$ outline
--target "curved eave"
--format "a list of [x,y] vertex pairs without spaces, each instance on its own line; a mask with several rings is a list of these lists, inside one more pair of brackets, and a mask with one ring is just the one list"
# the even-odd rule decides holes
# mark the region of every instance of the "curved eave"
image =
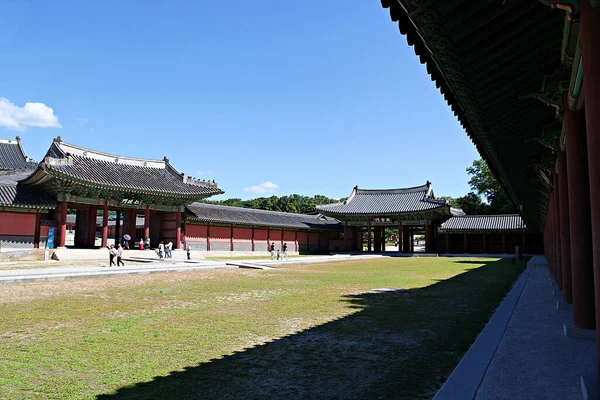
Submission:
[[[108,189],[121,192],[136,193],[174,197],[202,199],[208,197],[225,193],[219,189],[207,188],[205,192],[181,192],[162,190],[156,190],[124,185],[113,185],[90,181],[75,177],[56,168],[46,165],[46,166],[43,172],[48,176],[64,179],[84,186],[106,190]],[[44,179],[36,183],[41,183],[49,179]]]
[[198,224],[206,224],[228,226],[234,225],[235,226],[241,226],[250,228],[253,227],[260,227],[262,228],[275,227],[283,229],[300,230],[323,230],[336,229],[341,227],[340,224],[332,224],[320,226],[311,226],[306,224],[300,225],[295,225],[271,223],[247,222],[234,221],[209,219],[186,215],[186,221]]
[[[466,5],[459,1],[437,2],[425,2],[413,0],[381,0],[382,7],[389,8],[392,21],[397,22],[401,34],[405,36],[453,112],[480,154],[516,206],[523,206],[523,216],[529,225],[539,228],[543,223],[537,210],[544,207],[544,199],[536,195],[535,171],[530,160],[543,150],[528,142],[552,119],[552,111],[535,101],[519,102],[519,97],[539,90],[544,74],[550,73],[549,68],[557,68],[560,64],[560,45],[564,15],[538,2],[485,2]],[[522,149],[525,156],[515,160],[509,157]],[[509,165],[505,159],[516,162]],[[432,35],[427,40],[424,35]]]

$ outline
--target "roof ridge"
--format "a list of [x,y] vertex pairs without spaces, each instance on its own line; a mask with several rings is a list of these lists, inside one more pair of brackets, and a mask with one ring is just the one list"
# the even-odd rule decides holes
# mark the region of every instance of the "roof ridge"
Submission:
[[357,188],[357,194],[360,192],[389,192],[391,193],[401,191],[406,192],[427,190],[429,185],[425,183],[425,185],[404,188],[384,189],[363,189]]
[[470,215],[454,216],[457,217],[463,218],[466,217],[490,217],[507,216],[511,216],[515,217],[517,216],[522,218],[520,214],[512,213],[510,214],[478,214]]
[[[85,153],[85,155],[81,154],[81,155],[89,158],[95,158],[89,155],[97,155],[114,159],[131,161],[159,163],[165,165],[168,160],[166,157],[161,160],[152,159],[135,157],[119,155],[117,154],[104,152],[76,145],[62,141],[61,137],[59,136],[52,142],[64,153],[70,152],[62,146],[72,149],[80,151],[81,153]],[[74,155],[80,155],[79,153]]]
[[224,205],[208,203],[198,202],[194,202],[189,205],[197,205],[197,204],[210,206],[218,208],[222,208],[224,207],[232,209],[241,210],[249,210],[255,212],[260,212],[272,214],[284,214],[293,216],[298,217],[307,216],[311,216],[310,214],[294,213],[287,212],[281,211],[268,210],[252,208],[236,206]]

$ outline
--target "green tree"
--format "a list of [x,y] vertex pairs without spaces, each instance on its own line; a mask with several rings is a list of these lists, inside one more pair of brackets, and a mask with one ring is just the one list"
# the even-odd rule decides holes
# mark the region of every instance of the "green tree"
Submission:
[[491,172],[487,164],[481,159],[474,161],[472,165],[466,169],[467,173],[471,176],[469,183],[470,186],[478,195],[483,197],[488,206],[481,210],[488,214],[497,214],[516,213],[517,210],[504,189]]
[[311,197],[294,194],[289,196],[277,196],[263,197],[247,200],[243,200],[236,198],[221,200],[206,200],[205,203],[249,208],[294,213],[309,213],[315,211],[315,206],[322,204],[327,204],[339,201],[322,195],[316,195]]

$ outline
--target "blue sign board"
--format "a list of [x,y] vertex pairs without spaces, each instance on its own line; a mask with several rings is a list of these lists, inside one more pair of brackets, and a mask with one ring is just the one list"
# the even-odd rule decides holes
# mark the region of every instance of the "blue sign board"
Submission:
[[47,248],[49,249],[53,249],[54,247],[54,240],[55,228],[53,227],[49,227],[48,231],[47,244]]

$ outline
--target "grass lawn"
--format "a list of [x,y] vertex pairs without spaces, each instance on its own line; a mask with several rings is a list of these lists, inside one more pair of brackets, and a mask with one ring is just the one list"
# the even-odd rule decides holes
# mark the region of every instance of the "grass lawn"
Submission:
[[[513,265],[510,260],[442,258],[387,258],[301,265],[284,265],[274,270],[236,269],[0,285],[0,399],[153,398],[244,398],[430,398],[459,361],[525,265]],[[384,287],[409,289],[403,293],[379,293],[371,290]]]

